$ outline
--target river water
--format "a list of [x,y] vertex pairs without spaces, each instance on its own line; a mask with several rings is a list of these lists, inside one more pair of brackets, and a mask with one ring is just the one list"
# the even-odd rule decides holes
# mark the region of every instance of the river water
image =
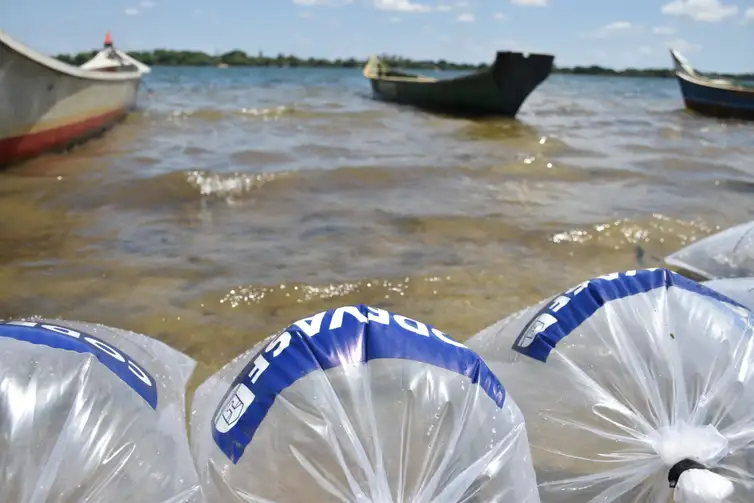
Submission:
[[40,315],[99,322],[155,336],[198,359],[204,376],[264,337],[307,315],[344,304],[367,303],[422,320],[462,339],[515,310],[597,274],[659,264],[663,256],[699,238],[754,217],[754,125],[698,117],[684,111],[675,80],[552,75],[529,99],[517,119],[476,121],[446,118],[376,101],[359,70],[338,69],[156,68],[146,79],[138,111],[106,135],[64,155],[47,156],[0,174],[1,317]]

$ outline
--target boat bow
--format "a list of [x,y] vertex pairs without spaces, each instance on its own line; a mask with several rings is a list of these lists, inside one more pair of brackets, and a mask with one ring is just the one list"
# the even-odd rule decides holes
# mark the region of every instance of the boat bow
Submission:
[[79,67],[83,69],[95,71],[135,71],[141,74],[146,74],[151,71],[150,67],[128,55],[128,54],[114,47],[110,33],[108,32],[105,39],[104,48],[91,59]]

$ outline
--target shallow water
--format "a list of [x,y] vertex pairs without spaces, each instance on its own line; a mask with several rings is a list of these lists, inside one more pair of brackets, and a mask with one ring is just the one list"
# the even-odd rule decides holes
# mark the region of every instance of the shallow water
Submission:
[[375,101],[358,70],[157,68],[147,79],[140,100],[141,109],[108,134],[69,153],[41,158],[0,174],[0,240],[1,317],[41,315],[100,322],[156,336],[200,360],[205,373],[220,366],[258,340],[307,315],[346,303],[367,302],[428,322],[462,339],[509,313],[592,276],[623,269],[656,265],[663,256],[701,237],[753,217],[754,167],[754,125],[698,117],[684,111],[675,80],[553,76],[525,103],[518,120],[475,121],[446,118]]

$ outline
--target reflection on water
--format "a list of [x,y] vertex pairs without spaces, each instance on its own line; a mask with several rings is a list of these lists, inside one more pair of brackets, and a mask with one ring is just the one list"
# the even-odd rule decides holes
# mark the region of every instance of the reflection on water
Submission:
[[370,99],[368,83],[354,70],[262,69],[157,69],[146,82],[152,93],[141,94],[141,109],[110,133],[66,155],[48,156],[3,173],[0,185],[0,279],[3,289],[0,314],[6,317],[38,314],[101,322],[157,336],[202,361],[204,374],[293,320],[340,304],[364,302],[421,318],[462,339],[504,315],[591,276],[620,269],[658,265],[660,257],[710,233],[753,217],[749,196],[754,182],[752,125],[701,118],[681,110],[680,96],[674,80],[631,79],[552,76],[527,102],[518,120],[472,121],[440,117]]

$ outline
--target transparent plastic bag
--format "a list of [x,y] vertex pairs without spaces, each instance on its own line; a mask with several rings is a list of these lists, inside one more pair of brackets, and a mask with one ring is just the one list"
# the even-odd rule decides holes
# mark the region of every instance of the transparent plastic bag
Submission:
[[617,502],[626,503],[706,502],[727,501],[739,503],[754,501],[754,381],[754,344],[751,311],[711,289],[666,269],[654,269],[611,274],[593,279],[489,326],[467,341],[467,345],[480,354],[506,387],[524,413],[542,500],[551,503]]
[[192,402],[191,442],[206,497],[214,503],[240,502],[481,503],[539,503],[539,498],[524,424],[519,409],[483,361],[473,352],[429,325],[376,308],[360,305],[329,310],[299,321],[236,358],[198,388]]
[[29,319],[0,323],[0,499],[4,503],[111,503],[128,502],[151,503],[196,503],[201,501],[201,492],[188,445],[185,400],[186,384],[196,364],[192,359],[158,341],[142,335],[105,326],[72,321]]
[[754,309],[754,278],[750,277],[744,278],[734,278],[714,280],[703,282],[702,284],[736,301],[750,309]]
[[707,237],[692,244],[666,257],[665,262],[669,265],[680,268],[700,276],[705,279],[718,279],[754,276],[754,221],[738,225]]

